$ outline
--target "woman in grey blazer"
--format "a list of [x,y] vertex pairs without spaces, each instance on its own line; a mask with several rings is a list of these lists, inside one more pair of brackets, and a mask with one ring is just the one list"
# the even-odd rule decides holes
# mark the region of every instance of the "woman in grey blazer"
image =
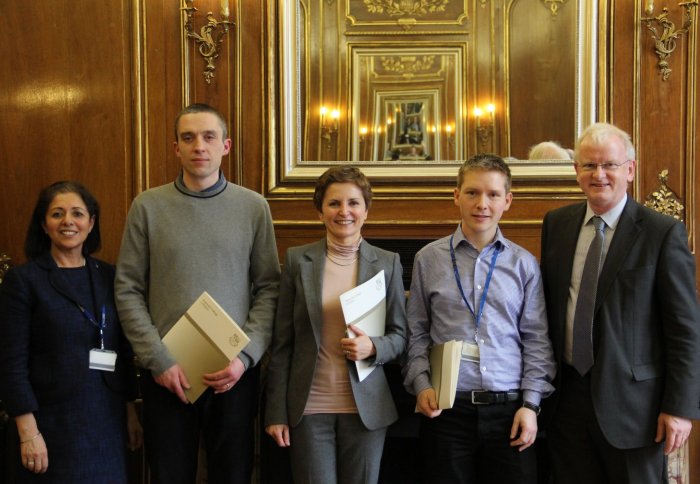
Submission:
[[[405,299],[399,255],[374,247],[362,240],[360,230],[367,217],[372,195],[368,179],[354,166],[337,166],[327,170],[317,181],[313,203],[326,229],[326,237],[320,241],[288,249],[283,270],[267,382],[266,431],[280,447],[290,447],[293,477],[296,483],[377,483],[386,427],[397,419],[397,413],[382,366],[400,355],[405,347]],[[346,326],[338,295],[372,278],[383,270],[386,290],[385,336],[371,337],[355,326]],[[368,362],[375,369],[361,381],[358,376],[356,361]]]

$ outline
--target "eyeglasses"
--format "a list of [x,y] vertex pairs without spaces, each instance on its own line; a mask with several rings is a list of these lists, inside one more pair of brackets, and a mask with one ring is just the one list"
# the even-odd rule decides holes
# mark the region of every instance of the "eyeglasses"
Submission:
[[585,163],[579,163],[578,165],[581,170],[585,172],[592,172],[596,171],[600,167],[606,172],[613,172],[626,163],[627,163],[631,160],[627,160],[620,163],[609,162],[599,163],[593,163],[589,162]]

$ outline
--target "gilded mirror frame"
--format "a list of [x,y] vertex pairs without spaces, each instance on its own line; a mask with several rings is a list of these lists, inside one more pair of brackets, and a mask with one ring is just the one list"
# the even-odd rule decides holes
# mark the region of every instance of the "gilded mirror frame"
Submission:
[[[302,107],[300,87],[300,48],[298,42],[300,30],[298,4],[296,0],[277,0],[268,12],[268,29],[271,34],[268,40],[268,81],[271,102],[268,114],[268,163],[266,192],[272,196],[289,196],[310,191],[309,182],[314,180],[331,165],[349,163],[357,165],[372,179],[391,185],[406,187],[401,193],[424,193],[437,185],[452,184],[461,160],[401,160],[397,162],[318,161],[302,160]],[[598,2],[586,0],[570,0],[576,7],[577,24],[576,41],[576,135],[596,119],[598,75]],[[569,182],[576,179],[571,160],[542,160],[532,161],[507,158],[515,181],[530,184],[542,182]],[[354,140],[350,146],[351,154],[356,153],[358,140]],[[350,125],[353,135],[358,138],[359,126]],[[376,192],[393,191],[378,185]],[[506,0],[509,7],[519,0]]]

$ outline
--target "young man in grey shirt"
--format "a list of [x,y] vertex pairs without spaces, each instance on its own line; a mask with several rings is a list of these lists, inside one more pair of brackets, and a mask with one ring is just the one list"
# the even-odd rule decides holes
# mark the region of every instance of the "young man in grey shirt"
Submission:
[[[195,483],[200,434],[207,454],[209,483],[249,483],[253,465],[254,421],[257,411],[259,376],[257,364],[270,342],[279,284],[279,265],[269,205],[261,195],[226,181],[220,169],[222,157],[229,152],[231,144],[222,115],[209,105],[195,104],[184,109],[176,119],[175,152],[183,167],[176,182],[146,191],[135,199],[129,212],[117,267],[115,298],[124,330],[145,370],[143,376],[144,422],[147,457],[154,483]],[[211,294],[252,340],[229,365],[214,373],[203,375],[203,382],[210,387],[193,405],[189,404],[184,392],[189,383],[177,361],[173,359],[161,339],[204,290]]]

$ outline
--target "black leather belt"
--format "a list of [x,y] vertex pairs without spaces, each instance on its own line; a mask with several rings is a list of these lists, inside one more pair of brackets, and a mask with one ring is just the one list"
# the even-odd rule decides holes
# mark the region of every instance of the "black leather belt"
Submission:
[[458,394],[467,399],[473,404],[478,405],[485,405],[499,403],[503,403],[520,401],[522,398],[522,393],[519,391],[505,391],[499,392],[479,390],[472,391],[459,391]]

